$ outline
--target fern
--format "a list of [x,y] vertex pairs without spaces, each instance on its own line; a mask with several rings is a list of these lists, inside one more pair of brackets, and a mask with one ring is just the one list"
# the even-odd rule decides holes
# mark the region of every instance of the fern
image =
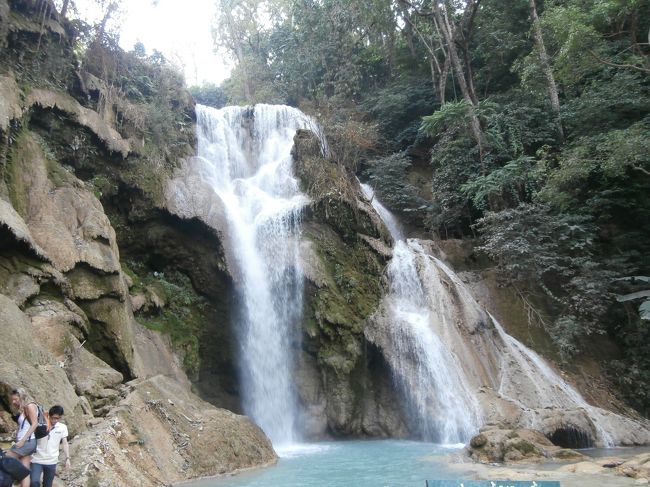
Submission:
[[437,136],[444,128],[458,127],[466,124],[470,106],[464,99],[459,101],[449,102],[443,105],[439,110],[428,116],[422,117],[422,122],[420,128],[421,131],[431,136]]

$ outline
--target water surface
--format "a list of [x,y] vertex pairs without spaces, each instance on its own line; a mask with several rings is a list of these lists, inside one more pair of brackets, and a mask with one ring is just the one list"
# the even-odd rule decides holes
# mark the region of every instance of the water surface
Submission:
[[458,476],[445,469],[445,463],[449,462],[447,455],[461,451],[459,446],[445,446],[412,441],[383,440],[379,441],[353,441],[316,443],[297,446],[292,449],[279,451],[280,459],[276,466],[244,473],[232,477],[204,480],[183,485],[187,487],[349,487],[424,487],[426,479],[452,479]]

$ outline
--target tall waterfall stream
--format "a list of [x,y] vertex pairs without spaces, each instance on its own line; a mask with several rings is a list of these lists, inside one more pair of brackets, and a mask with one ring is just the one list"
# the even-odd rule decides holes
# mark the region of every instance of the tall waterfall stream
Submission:
[[226,244],[236,276],[241,307],[239,316],[240,370],[244,409],[272,440],[275,446],[292,443],[299,439],[296,424],[296,398],[291,379],[294,360],[292,341],[299,339],[297,331],[302,309],[303,281],[298,254],[299,223],[302,209],[309,199],[299,191],[297,182],[292,173],[291,150],[296,129],[313,126],[312,121],[298,110],[284,106],[258,105],[254,107],[229,107],[219,110],[198,105],[197,109],[198,127],[198,155],[204,162],[204,169],[223,205],[228,226],[228,240]]

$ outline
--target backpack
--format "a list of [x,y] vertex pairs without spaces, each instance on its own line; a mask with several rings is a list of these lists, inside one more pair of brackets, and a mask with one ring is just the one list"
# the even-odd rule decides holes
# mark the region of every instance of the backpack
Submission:
[[37,426],[34,431],[34,435],[37,440],[48,436],[49,432],[51,428],[51,423],[49,417],[49,413],[45,411],[41,405],[34,402],[29,404],[35,404],[37,408]]
[[4,456],[4,450],[0,454],[0,487],[10,487],[15,480],[19,482],[25,478],[30,474],[30,470],[23,466],[21,462],[14,458]]
[[37,408],[37,426],[34,433],[36,439],[40,439],[48,436],[49,432],[51,428],[51,423],[49,417],[49,413],[45,411],[40,404],[36,404]]

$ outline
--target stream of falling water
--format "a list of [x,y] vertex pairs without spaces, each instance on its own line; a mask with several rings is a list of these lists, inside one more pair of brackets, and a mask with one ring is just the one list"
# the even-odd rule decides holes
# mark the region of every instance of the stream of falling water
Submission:
[[297,329],[302,310],[303,280],[298,252],[299,224],[302,209],[309,199],[300,191],[292,170],[291,150],[297,129],[314,127],[314,122],[297,109],[284,106],[260,105],[253,107],[229,107],[218,110],[197,105],[198,137],[198,156],[203,162],[204,177],[209,181],[223,203],[228,226],[227,250],[231,259],[241,306],[237,328],[240,347],[240,366],[243,408],[264,431],[276,447],[293,443],[299,439],[296,426],[297,402],[291,379],[294,360],[294,342],[300,338]]
[[431,306],[417,270],[416,253],[422,251],[417,242],[406,242],[396,220],[374,197],[372,189],[363,183],[362,189],[387,226],[395,242],[392,258],[388,266],[389,292],[385,299],[390,324],[388,331],[390,338],[388,347],[393,348],[387,355],[394,377],[406,401],[413,428],[425,439],[447,444],[464,443],[477,431],[480,423],[480,408],[464,377],[462,369],[459,365],[459,359],[447,346],[431,325],[431,321],[437,317]]
[[596,443],[601,446],[615,446],[612,419],[621,424],[629,420],[590,405],[537,354],[506,333],[500,324],[476,302],[469,289],[453,271],[441,261],[428,254],[416,239],[405,239],[395,218],[374,196],[372,188],[362,185],[364,193],[384,221],[395,241],[392,259],[388,266],[389,292],[384,301],[388,324],[382,332],[381,345],[397,383],[402,391],[417,431],[426,439],[448,443],[465,442],[480,428],[486,405],[477,401],[478,388],[495,389],[497,397],[517,406],[520,411],[520,426],[543,430],[544,416],[539,413],[545,410],[578,411],[592,424]]

